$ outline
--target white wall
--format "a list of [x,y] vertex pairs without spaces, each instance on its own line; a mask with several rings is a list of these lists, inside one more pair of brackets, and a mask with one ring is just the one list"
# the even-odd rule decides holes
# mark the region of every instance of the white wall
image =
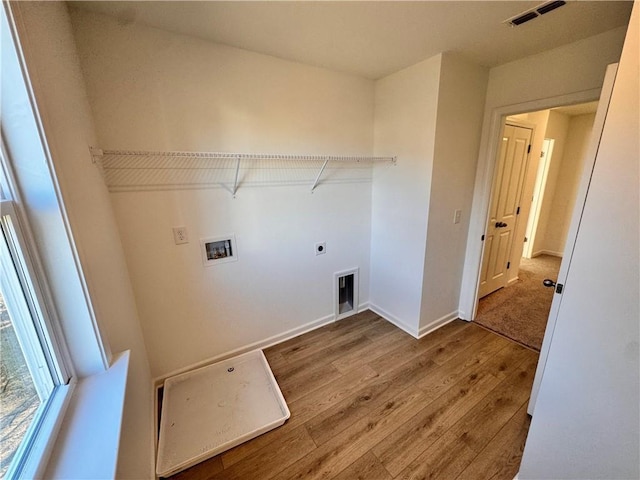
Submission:
[[315,154],[369,154],[372,148],[372,81],[217,44],[136,24],[122,25],[113,18],[72,8],[72,17],[88,93],[95,118],[96,129],[100,148],[152,150],[232,151]]
[[591,136],[595,114],[585,114],[570,117],[563,153],[557,174],[555,187],[542,249],[551,252],[563,252],[574,207],[577,191],[583,168],[585,155]]
[[413,334],[417,336],[419,328],[430,193],[432,176],[438,97],[442,56],[438,55],[395,73],[377,81],[375,87],[375,122],[374,151],[376,155],[398,155],[398,164],[392,167],[378,166],[374,172],[371,242],[371,288],[370,297],[371,307]]
[[[420,319],[420,327],[423,332],[443,322],[457,317],[462,273],[471,207],[475,170],[479,145],[488,75],[488,70],[451,53],[444,53],[442,59],[438,99],[433,168],[430,192],[422,303]],[[454,224],[454,210],[461,210],[460,223]]]
[[[548,120],[544,134],[544,138],[550,138],[555,140],[553,149],[553,153],[549,167],[545,189],[545,194],[541,206],[539,219],[532,252],[534,256],[541,253],[548,252],[562,253],[563,247],[557,248],[555,242],[550,244],[547,240],[547,234],[550,229],[555,231],[555,227],[560,227],[568,230],[568,225],[556,226],[551,221],[552,213],[555,206],[555,197],[558,190],[563,188],[563,185],[557,183],[564,157],[566,139],[568,132],[570,118],[567,115],[551,110],[548,115]],[[558,216],[553,219],[557,220]]]
[[[59,183],[84,278],[87,284],[91,303],[106,342],[113,352],[132,351],[120,445],[117,474],[119,478],[143,478],[152,476],[152,394],[150,372],[132,290],[115,220],[106,189],[88,154],[88,145],[96,140],[70,23],[65,4],[60,2],[21,2],[13,5],[19,15],[19,32],[36,99],[51,152],[55,174],[54,182]],[[88,343],[88,339],[74,339],[90,321],[76,319],[72,325],[64,317],[65,333],[71,344]],[[70,289],[70,282],[58,279],[55,275],[50,278],[57,288]],[[55,252],[60,269],[67,263],[74,267],[74,262],[61,258],[62,252]],[[39,238],[54,239],[56,234],[50,230],[39,232]],[[74,358],[81,374],[96,373],[88,371]],[[82,298],[76,297],[76,302],[82,304]]]
[[498,66],[491,69],[487,93],[486,107],[491,107],[516,104],[537,99],[547,98],[601,87],[604,77],[604,66],[618,61],[627,27],[619,28],[541,53]]
[[580,41],[490,69],[480,149],[475,181],[470,225],[466,251],[459,313],[463,319],[471,319],[473,314],[482,247],[481,236],[484,231],[490,196],[490,189],[495,159],[495,144],[499,134],[500,116],[553,107],[569,98],[579,102],[597,99],[597,93],[592,93],[601,88],[607,64],[618,62],[626,28],[622,27]]
[[[360,302],[368,302],[371,216],[371,183],[321,184],[312,195],[308,186],[279,186],[260,188],[240,188],[236,200],[224,189],[117,193],[111,195],[134,287],[153,376],[162,376],[266,339],[275,340],[333,319],[333,272],[360,267]],[[270,57],[138,25],[121,25],[112,18],[76,10],[71,14],[100,147],[118,149],[371,155],[373,143],[373,81]],[[236,234],[239,261],[210,267],[202,266],[199,238],[230,234]],[[171,226],[187,226],[190,243],[174,246]],[[326,240],[327,254],[315,256],[314,243]]]
[[560,307],[518,477],[523,480],[567,478],[582,479],[640,478],[640,359],[639,354],[640,278],[640,196],[638,153],[640,149],[640,96],[638,86],[640,71],[640,4],[635,3],[601,139]]
[[[371,253],[371,305],[373,309],[414,335],[420,335],[451,319],[457,318],[461,276],[471,202],[471,198],[488,71],[453,53],[444,53],[376,81],[375,150],[376,155],[398,154],[398,165],[392,168],[376,168],[373,190]],[[457,208],[462,212],[460,223],[454,225],[453,218]]]

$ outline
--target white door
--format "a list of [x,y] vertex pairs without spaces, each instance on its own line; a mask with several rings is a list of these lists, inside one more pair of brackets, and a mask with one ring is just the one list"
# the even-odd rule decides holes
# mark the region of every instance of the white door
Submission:
[[[640,319],[640,175],[638,157],[640,150],[640,90],[637,85],[640,74],[640,4],[635,2],[609,106],[601,135],[594,136],[590,149],[596,159],[590,180],[585,178],[589,190],[574,220],[577,234],[564,250],[571,255],[562,295],[556,295],[558,310],[537,400],[520,468],[520,476],[524,478],[639,479],[640,475],[640,362],[639,354]],[[599,105],[596,122],[607,107]],[[604,98],[607,80],[605,76]]]
[[612,64],[607,67],[601,95],[598,105],[591,136],[589,148],[585,156],[583,171],[570,226],[565,244],[563,257],[558,275],[557,283],[561,285],[560,291],[554,295],[545,332],[528,407],[528,414],[533,415],[540,385],[545,368],[550,346],[553,336],[562,299],[562,287],[566,282],[567,276],[572,259],[574,247],[582,216],[601,138],[612,92],[618,64]]
[[496,290],[505,286],[507,282],[510,255],[514,239],[521,196],[531,144],[532,129],[506,124],[503,131],[492,188],[492,197],[485,237],[479,291],[479,297],[483,297]]

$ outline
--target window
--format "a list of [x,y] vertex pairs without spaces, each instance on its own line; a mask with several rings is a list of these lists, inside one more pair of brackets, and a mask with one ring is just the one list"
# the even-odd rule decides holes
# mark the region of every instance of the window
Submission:
[[43,455],[67,393],[70,376],[65,365],[63,347],[54,327],[54,313],[50,306],[43,276],[39,269],[35,251],[30,245],[28,231],[20,216],[16,203],[9,198],[8,166],[3,148],[0,154],[2,166],[0,176],[0,325],[0,478],[34,477],[42,466]]

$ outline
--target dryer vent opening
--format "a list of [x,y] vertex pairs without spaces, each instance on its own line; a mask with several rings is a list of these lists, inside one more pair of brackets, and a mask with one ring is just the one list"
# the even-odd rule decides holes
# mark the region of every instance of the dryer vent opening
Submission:
[[355,314],[358,310],[358,269],[354,269],[348,271],[336,273],[334,289],[335,293],[335,316],[336,320]]

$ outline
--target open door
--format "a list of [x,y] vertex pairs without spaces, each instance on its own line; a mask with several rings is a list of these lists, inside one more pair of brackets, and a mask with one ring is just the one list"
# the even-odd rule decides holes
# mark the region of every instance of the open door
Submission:
[[553,299],[542,345],[529,403],[527,410],[529,414],[533,415],[540,385],[555,327],[562,299],[562,293],[569,269],[589,187],[601,138],[605,120],[610,101],[617,68],[617,63],[608,66],[602,88],[601,95],[594,122],[590,144],[585,160],[584,168],[578,191],[574,210],[564,250],[563,259],[561,263],[557,281],[554,287],[556,292]]
[[531,146],[532,129],[506,123],[504,127],[494,177],[492,189],[492,197],[484,242],[484,251],[480,275],[479,298],[487,295],[507,285],[509,264],[514,241],[522,192]]

